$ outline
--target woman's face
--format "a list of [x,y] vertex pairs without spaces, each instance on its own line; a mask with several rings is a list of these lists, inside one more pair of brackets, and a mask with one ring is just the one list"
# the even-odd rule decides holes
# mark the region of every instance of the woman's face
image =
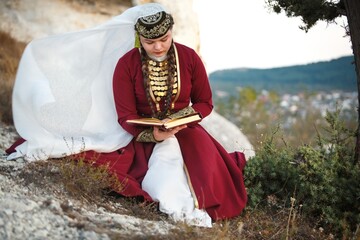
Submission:
[[140,37],[140,41],[147,54],[151,57],[160,58],[165,56],[169,50],[171,46],[172,42],[172,32],[170,29],[166,34],[161,37],[154,39],[148,39],[141,36]]

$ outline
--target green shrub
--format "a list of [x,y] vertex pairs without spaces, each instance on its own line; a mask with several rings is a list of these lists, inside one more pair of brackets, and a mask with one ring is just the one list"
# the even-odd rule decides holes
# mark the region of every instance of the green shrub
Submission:
[[340,109],[332,113],[328,112],[326,117],[327,125],[318,133],[317,148],[305,145],[296,148],[292,148],[286,145],[280,147],[274,144],[274,140],[278,135],[278,131],[274,131],[265,140],[255,157],[248,161],[245,173],[245,183],[248,189],[249,199],[248,208],[253,209],[259,206],[284,207],[290,207],[290,198],[294,197],[301,210],[303,215],[312,219],[320,226],[325,227],[328,231],[348,239],[360,224],[360,169],[359,164],[354,164],[355,133],[346,128],[340,118]]

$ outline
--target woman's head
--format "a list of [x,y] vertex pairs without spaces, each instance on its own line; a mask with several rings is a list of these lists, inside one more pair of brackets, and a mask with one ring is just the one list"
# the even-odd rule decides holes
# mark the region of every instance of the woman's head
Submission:
[[[173,18],[170,14],[165,12],[163,8],[158,8],[156,12],[149,15],[145,15],[137,20],[135,26],[135,30],[138,35],[140,39],[141,44],[147,53],[150,57],[159,58],[164,57],[170,48],[172,43],[172,28],[174,23]],[[144,5],[145,11],[147,6]]]

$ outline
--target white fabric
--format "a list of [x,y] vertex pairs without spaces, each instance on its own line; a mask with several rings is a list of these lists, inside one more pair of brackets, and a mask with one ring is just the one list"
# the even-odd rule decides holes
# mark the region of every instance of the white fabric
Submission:
[[176,221],[183,221],[190,225],[206,227],[212,227],[212,222],[210,217],[204,210],[196,209],[194,206],[194,200],[192,196],[184,169],[181,151],[178,141],[175,136],[155,145],[153,152],[149,160],[148,166],[148,170],[142,182],[142,189],[149,193],[153,200],[159,202],[159,210],[166,213]]
[[161,5],[153,3],[131,8],[122,14],[99,26],[91,29],[58,35],[32,41],[26,48],[20,62],[13,91],[13,113],[14,123],[19,135],[27,141],[16,148],[16,152],[8,156],[9,160],[20,157],[24,157],[29,161],[60,157],[77,153],[87,150],[94,150],[100,152],[110,152],[127,145],[133,137],[118,125],[112,89],[112,78],[114,69],[119,58],[133,48],[135,36],[134,25],[138,18],[153,14],[164,9]]

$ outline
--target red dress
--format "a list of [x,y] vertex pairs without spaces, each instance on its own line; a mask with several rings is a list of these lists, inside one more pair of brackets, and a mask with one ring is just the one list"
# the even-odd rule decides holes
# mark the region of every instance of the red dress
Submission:
[[[240,152],[229,154],[200,124],[192,124],[175,134],[179,142],[185,165],[200,208],[205,208],[208,213],[214,220],[232,217],[239,215],[245,206],[247,199],[246,191],[244,185],[242,171],[245,165],[245,156]],[[147,100],[141,68],[140,54],[138,49],[133,49],[120,59],[115,70],[113,82],[114,95],[119,122],[124,129],[136,137],[144,128],[127,124],[125,120],[137,118],[141,115],[151,115],[151,109]],[[191,100],[192,107],[204,117],[210,114],[212,110],[212,95],[206,71],[201,60],[195,51],[183,45],[175,43],[177,51],[180,71],[180,93],[175,103],[174,111],[177,111],[189,106]],[[143,174],[146,170],[146,165],[153,143],[140,143],[133,141],[130,145],[137,151],[135,155],[134,164],[140,163],[144,169]],[[140,180],[140,176],[135,176]]]

